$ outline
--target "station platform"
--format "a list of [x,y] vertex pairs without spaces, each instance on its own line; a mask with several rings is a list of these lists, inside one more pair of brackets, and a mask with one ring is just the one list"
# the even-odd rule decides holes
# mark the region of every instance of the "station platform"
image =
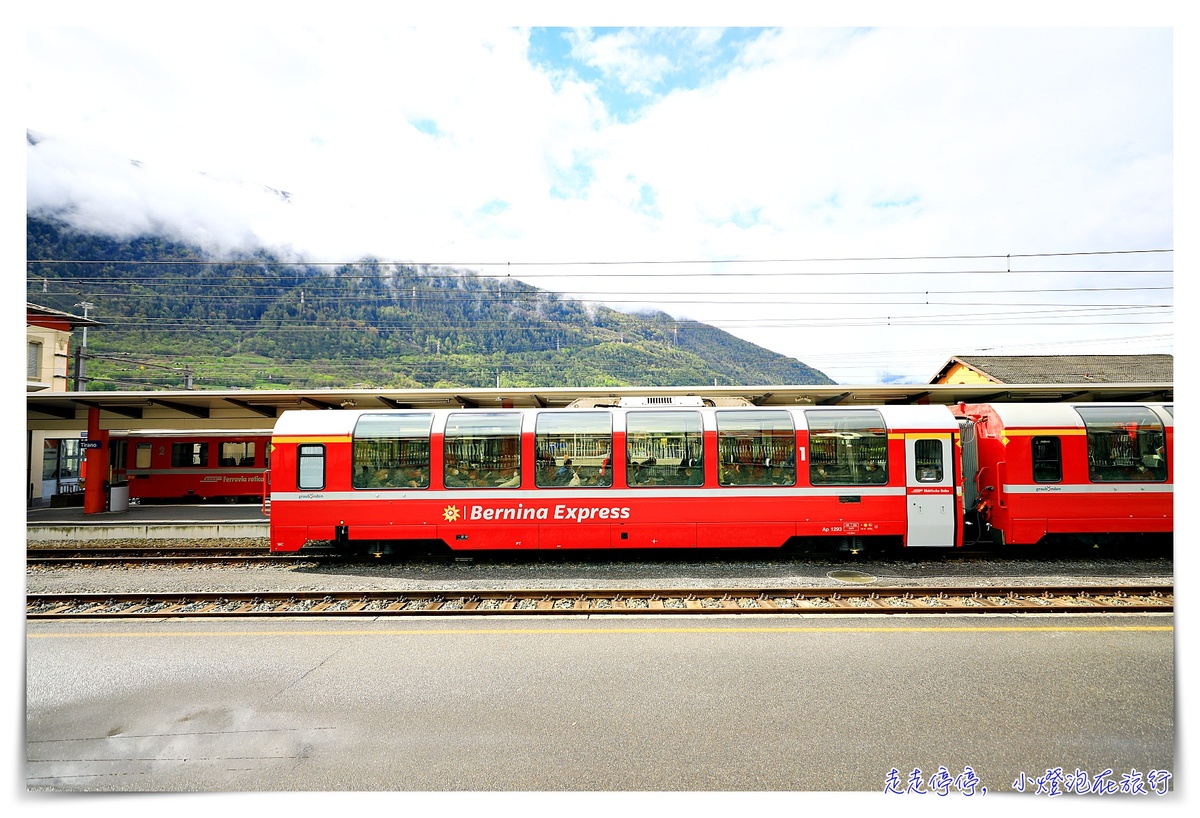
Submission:
[[269,521],[259,504],[224,504],[130,505],[126,511],[85,514],[82,508],[27,508],[27,542],[118,540],[131,539],[211,539],[262,538],[265,544],[269,531]]

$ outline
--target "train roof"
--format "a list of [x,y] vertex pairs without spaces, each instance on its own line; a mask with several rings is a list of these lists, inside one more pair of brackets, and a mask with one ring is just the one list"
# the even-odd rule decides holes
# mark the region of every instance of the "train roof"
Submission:
[[[319,412],[304,410],[292,410],[283,412],[275,423],[274,436],[304,435],[308,436],[351,434],[359,417],[366,414],[454,412],[473,413],[516,413],[524,415],[542,412],[576,412],[597,411],[598,407],[589,409],[465,408],[446,409],[406,409],[350,410]],[[658,411],[669,408],[711,411],[788,411],[796,420],[798,427],[806,429],[805,412],[831,413],[870,410],[879,412],[889,429],[950,431],[957,428],[957,422],[950,407],[940,405],[824,407],[709,407],[666,405],[647,410]],[[643,410],[643,407],[607,407],[603,410],[621,413]]]
[[1171,404],[1153,403],[1095,403],[1073,404],[1029,403],[997,403],[969,407],[968,411],[977,412],[990,412],[1000,419],[1003,426],[1012,428],[1049,426],[1053,427],[1084,428],[1083,419],[1075,407],[1137,407],[1150,408],[1168,426],[1173,426],[1173,415],[1169,408]]

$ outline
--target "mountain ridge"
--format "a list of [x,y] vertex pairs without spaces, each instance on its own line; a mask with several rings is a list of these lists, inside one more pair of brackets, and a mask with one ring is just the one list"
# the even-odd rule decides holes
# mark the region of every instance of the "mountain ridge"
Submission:
[[487,277],[454,268],[363,260],[335,266],[283,261],[265,249],[224,260],[212,259],[197,247],[152,234],[126,240],[76,230],[54,216],[33,213],[27,217],[27,301],[78,314],[80,303],[92,304],[90,316],[103,324],[88,335],[87,390],[177,388],[186,382],[197,388],[444,387],[656,386],[784,384],[834,384],[823,372],[705,324],[675,319],[663,311],[638,315],[566,298],[513,279]]

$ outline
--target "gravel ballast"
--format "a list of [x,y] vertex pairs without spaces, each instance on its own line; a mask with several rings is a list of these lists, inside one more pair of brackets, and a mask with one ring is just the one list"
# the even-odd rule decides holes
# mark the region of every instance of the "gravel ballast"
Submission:
[[[26,567],[27,593],[70,593],[343,591],[562,589],[866,587],[971,587],[1172,584],[1174,562],[1168,557],[1127,558],[1105,557],[1070,558],[925,556],[912,558],[803,558],[782,554],[725,552],[677,553],[660,556],[605,554],[600,556],[464,554],[437,558],[367,558],[351,561],[302,561],[283,564],[250,562],[169,567],[135,564],[116,566]],[[220,541],[161,541],[162,547],[261,547],[261,540],[232,539]],[[105,541],[104,547],[155,547],[159,541]],[[80,543],[61,543],[63,547],[79,550]]]

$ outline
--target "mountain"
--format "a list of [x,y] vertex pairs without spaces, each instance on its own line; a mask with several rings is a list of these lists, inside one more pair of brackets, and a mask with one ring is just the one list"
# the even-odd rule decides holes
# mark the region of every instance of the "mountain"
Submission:
[[202,388],[432,387],[675,386],[718,384],[833,384],[823,373],[705,324],[677,320],[664,313],[630,314],[565,298],[515,280],[490,278],[451,268],[386,263],[369,259],[335,266],[287,262],[264,250],[235,258],[211,259],[199,249],[152,234],[129,240],[80,232],[51,217],[27,217],[27,300],[78,314],[86,301],[90,316],[104,324],[88,332],[87,390],[197,387]]

